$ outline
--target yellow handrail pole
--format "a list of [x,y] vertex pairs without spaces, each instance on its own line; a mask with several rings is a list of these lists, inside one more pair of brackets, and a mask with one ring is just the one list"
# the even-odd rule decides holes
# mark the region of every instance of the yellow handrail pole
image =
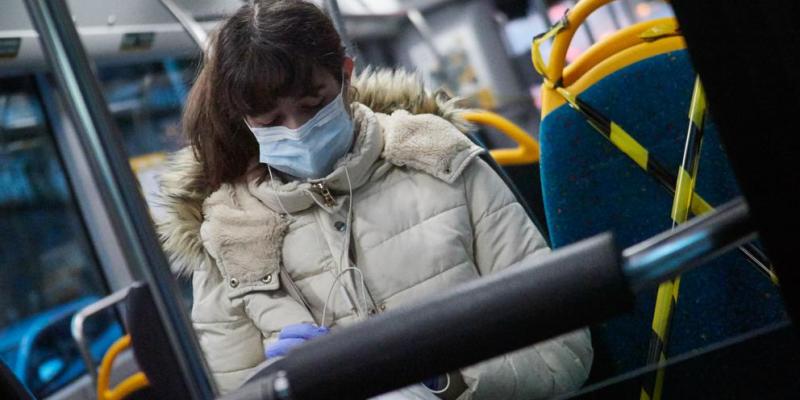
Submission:
[[98,400],[120,400],[137,390],[147,387],[149,383],[145,375],[141,372],[135,374],[127,378],[113,389],[109,389],[111,373],[114,361],[120,353],[131,346],[131,340],[130,335],[125,335],[112,344],[104,356],[98,372],[97,389],[97,396]]
[[518,144],[518,147],[511,149],[494,149],[489,152],[498,163],[503,166],[532,164],[538,162],[540,154],[539,145],[538,141],[526,132],[520,127],[507,119],[495,113],[487,111],[476,111],[464,113],[463,117],[469,122],[493,127],[500,131]]

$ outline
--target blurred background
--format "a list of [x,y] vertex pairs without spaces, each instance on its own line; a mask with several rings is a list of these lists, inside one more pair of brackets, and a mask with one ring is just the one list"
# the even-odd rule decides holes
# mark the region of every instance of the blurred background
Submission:
[[[61,158],[56,137],[72,127],[22,0],[0,0],[0,357],[37,396],[64,395],[64,391],[86,378],[84,366],[68,333],[69,318],[76,311],[110,292],[116,275],[123,273],[107,266],[91,243],[90,232],[80,210],[96,204],[89,194],[71,188],[65,170],[72,161]],[[519,125],[530,137],[539,138],[542,81],[531,65],[531,39],[546,30],[576,4],[572,1],[530,0],[340,0],[339,5],[357,68],[372,66],[400,68],[418,71],[428,89],[444,88],[454,96],[463,97],[470,106],[494,112]],[[158,179],[166,154],[186,145],[181,136],[180,113],[201,61],[199,47],[164,4],[173,2],[208,33],[244,2],[237,0],[67,0],[81,39],[91,60],[109,108],[123,137],[125,149],[155,221],[161,214],[156,197]],[[592,45],[628,25],[673,15],[669,5],[661,1],[620,0],[612,2],[591,15],[578,31],[567,54],[567,62],[575,60]],[[93,355],[97,360],[122,332],[117,315],[111,311],[88,327]],[[542,205],[537,166],[505,166],[506,171],[532,206]],[[492,128],[485,127],[478,133],[489,148],[514,147],[516,142]],[[641,365],[643,354],[610,355],[624,361],[606,367],[606,375],[622,373]],[[542,48],[546,58],[549,43]],[[784,318],[779,312],[771,320]]]

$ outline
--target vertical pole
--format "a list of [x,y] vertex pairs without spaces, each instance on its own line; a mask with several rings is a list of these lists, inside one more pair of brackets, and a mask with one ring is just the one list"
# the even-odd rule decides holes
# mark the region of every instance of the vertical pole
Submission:
[[[212,399],[215,391],[206,369],[200,348],[188,318],[179,301],[177,287],[150,221],[150,217],[130,167],[118,132],[71,17],[71,13],[64,0],[24,0],[39,37],[43,51],[59,86],[80,142],[79,150],[87,159],[100,185],[91,189],[100,192],[101,203],[96,206],[107,210],[118,241],[99,245],[116,245],[130,267],[135,278],[145,280],[150,287],[158,313],[181,371],[183,381],[188,391],[187,397],[194,399]],[[67,159],[71,154],[62,154]]]
[[340,37],[348,55],[354,58],[358,58],[357,51],[354,46],[348,35],[345,21],[339,7],[338,0],[325,0],[324,3],[325,10],[331,19]]

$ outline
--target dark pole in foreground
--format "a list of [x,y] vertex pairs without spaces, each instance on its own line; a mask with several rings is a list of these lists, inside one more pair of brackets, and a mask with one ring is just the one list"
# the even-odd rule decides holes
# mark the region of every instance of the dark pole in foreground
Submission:
[[671,231],[665,232],[626,249],[622,253],[623,264],[622,268],[630,283],[632,290],[637,292],[645,288],[657,285],[667,279],[672,278],[717,256],[742,243],[753,240],[756,234],[747,206],[741,198],[718,207],[714,212],[692,220]]

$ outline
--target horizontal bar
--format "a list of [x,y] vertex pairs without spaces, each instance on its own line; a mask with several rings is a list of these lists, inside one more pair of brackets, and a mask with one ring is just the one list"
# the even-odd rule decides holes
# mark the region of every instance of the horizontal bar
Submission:
[[638,291],[679,275],[683,272],[735,247],[754,239],[756,231],[749,217],[747,204],[741,199],[737,199],[719,207],[716,211],[694,219],[678,226],[675,230],[666,232],[624,250],[622,256],[623,263],[622,270],[628,279],[633,291]]
[[85,321],[94,315],[126,299],[132,286],[139,283],[138,282],[117,291],[95,302],[88,305],[73,315],[71,322],[71,333],[77,344],[93,383],[97,385],[97,367],[94,363],[90,350],[88,341],[85,335],[84,330]]
[[200,50],[205,53],[208,42],[208,35],[204,28],[196,21],[192,15],[172,0],[160,0],[161,4],[173,15]]

